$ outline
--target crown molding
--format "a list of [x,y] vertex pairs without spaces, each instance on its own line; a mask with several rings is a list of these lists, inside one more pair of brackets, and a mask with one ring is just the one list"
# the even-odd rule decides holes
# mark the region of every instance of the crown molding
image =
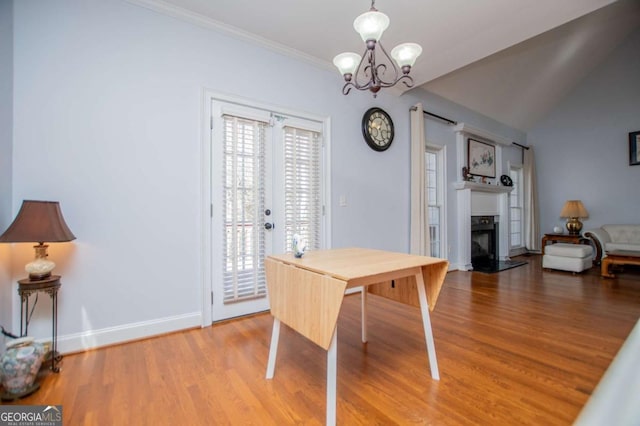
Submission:
[[289,57],[306,62],[321,68],[329,70],[334,70],[333,64],[300,51],[272,41],[238,28],[174,5],[162,0],[124,0],[128,3],[148,9],[207,29],[218,32],[236,39],[250,43]]

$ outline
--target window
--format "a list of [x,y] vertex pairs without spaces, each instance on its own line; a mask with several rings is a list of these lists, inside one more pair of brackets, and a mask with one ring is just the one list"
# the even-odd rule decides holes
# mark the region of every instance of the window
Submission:
[[521,166],[510,166],[510,176],[513,182],[513,189],[510,194],[510,246],[511,250],[523,248],[523,172]]
[[437,148],[427,147],[425,156],[427,199],[431,256],[440,258],[445,257],[444,240],[445,227],[444,220],[444,158],[444,152],[443,148]]

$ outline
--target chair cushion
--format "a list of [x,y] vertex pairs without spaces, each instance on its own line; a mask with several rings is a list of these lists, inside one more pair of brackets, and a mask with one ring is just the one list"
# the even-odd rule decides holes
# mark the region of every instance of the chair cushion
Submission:
[[580,244],[557,243],[555,244],[545,246],[545,254],[549,255],[565,257],[576,258],[580,258],[591,257],[593,254],[593,249],[591,246]]
[[636,244],[616,242],[610,242],[605,244],[605,251],[621,251],[619,250],[626,251],[640,251],[640,244]]

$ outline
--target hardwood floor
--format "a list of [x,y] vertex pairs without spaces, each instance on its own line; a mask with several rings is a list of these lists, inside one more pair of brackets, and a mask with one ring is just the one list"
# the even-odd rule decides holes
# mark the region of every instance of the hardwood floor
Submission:
[[[530,264],[495,274],[449,272],[432,318],[441,381],[431,380],[419,310],[374,296],[369,297],[369,343],[360,343],[360,295],[346,297],[339,319],[338,350],[337,421],[345,425],[431,424],[436,425],[567,425],[573,422],[640,315],[640,273],[620,273],[616,279],[601,279],[597,267],[581,275],[541,270],[540,256],[521,257]],[[326,352],[283,325],[274,380],[264,379],[273,318],[266,313],[253,317],[64,357],[61,374],[45,374],[40,391],[15,403],[63,405],[64,425],[133,425],[156,424],[249,425],[324,424]]]

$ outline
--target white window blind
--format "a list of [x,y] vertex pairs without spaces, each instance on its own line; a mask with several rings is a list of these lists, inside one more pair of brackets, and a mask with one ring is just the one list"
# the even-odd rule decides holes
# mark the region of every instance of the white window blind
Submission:
[[265,244],[262,228],[262,215],[265,207],[265,179],[264,175],[265,147],[265,132],[267,124],[260,121],[225,115],[223,119],[223,227],[223,275],[224,303],[231,303],[257,297],[266,297],[266,287],[264,268]]
[[284,126],[284,169],[285,205],[284,209],[285,219],[285,243],[288,251],[291,251],[293,235],[297,233],[307,241],[307,250],[320,248],[321,199],[320,194],[321,147],[320,134],[314,131],[288,126]]

